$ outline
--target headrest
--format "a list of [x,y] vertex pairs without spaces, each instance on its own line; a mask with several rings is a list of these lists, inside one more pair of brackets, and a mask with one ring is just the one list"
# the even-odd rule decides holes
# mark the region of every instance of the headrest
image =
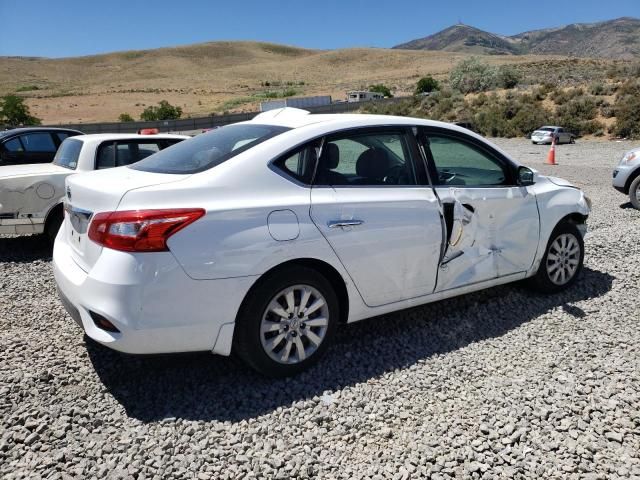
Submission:
[[331,170],[337,167],[339,163],[340,155],[339,147],[335,144],[331,143],[328,143],[324,145],[321,157],[321,164],[323,168]]
[[356,174],[361,177],[371,178],[381,180],[387,174],[390,165],[390,161],[386,151],[380,148],[371,148],[359,155],[356,164]]

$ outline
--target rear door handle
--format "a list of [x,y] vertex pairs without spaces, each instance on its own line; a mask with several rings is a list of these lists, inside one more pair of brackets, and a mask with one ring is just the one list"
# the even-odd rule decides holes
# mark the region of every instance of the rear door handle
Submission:
[[355,220],[333,220],[328,222],[328,228],[347,227],[362,225],[365,222],[361,220],[357,220],[353,219]]

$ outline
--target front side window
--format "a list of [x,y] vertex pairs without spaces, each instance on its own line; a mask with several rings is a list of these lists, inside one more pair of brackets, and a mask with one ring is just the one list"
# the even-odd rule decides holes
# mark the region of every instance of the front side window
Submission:
[[508,179],[505,166],[498,160],[474,145],[454,137],[434,135],[428,135],[429,145],[438,177],[435,181],[436,184],[443,185],[492,186],[506,185]]
[[54,158],[53,163],[60,166],[71,169],[76,169],[83,142],[72,138],[69,138],[61,144]]
[[139,170],[158,173],[179,174],[191,174],[200,172],[210,169],[245,151],[267,140],[290,129],[279,126],[251,124],[246,123],[225,126],[195,137],[166,149],[146,159],[140,161],[130,167]]
[[56,152],[56,147],[50,134],[45,132],[40,132],[36,133],[31,133],[25,134],[20,137],[26,151],[29,152],[43,152],[52,153]]
[[324,144],[319,162],[315,184],[335,186],[346,185],[417,185],[416,176],[411,158],[407,135],[402,132],[377,132],[361,134],[347,134],[343,136],[329,137]]

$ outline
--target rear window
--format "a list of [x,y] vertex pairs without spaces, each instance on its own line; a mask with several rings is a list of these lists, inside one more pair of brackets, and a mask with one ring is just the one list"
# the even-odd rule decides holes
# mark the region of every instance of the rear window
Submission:
[[179,174],[191,174],[200,172],[210,169],[239,154],[289,129],[285,127],[264,125],[246,124],[237,124],[222,127],[180,143],[157,153],[130,166],[130,168],[138,170],[158,173]]
[[82,142],[68,137],[60,146],[54,158],[53,163],[60,166],[71,169],[76,169],[80,152],[82,148]]

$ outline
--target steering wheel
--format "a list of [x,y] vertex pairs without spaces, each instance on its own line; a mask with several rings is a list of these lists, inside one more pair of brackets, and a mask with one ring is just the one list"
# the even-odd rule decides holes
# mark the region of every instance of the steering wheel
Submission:
[[386,175],[383,179],[384,184],[396,185],[400,184],[402,177],[406,174],[404,165],[395,165],[388,170]]
[[442,170],[438,171],[439,180],[443,183],[449,183],[455,179],[457,175],[455,172],[452,172],[448,170]]

